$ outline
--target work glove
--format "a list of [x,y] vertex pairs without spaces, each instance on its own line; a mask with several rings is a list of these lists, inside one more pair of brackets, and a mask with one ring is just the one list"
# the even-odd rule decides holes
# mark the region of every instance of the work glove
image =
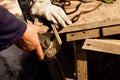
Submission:
[[72,24],[72,22],[70,21],[62,8],[52,4],[50,1],[51,0],[36,0],[31,9],[31,13],[34,15],[38,15],[42,17],[44,17],[49,21],[51,21],[55,24],[63,26],[61,27],[66,27],[67,24]]

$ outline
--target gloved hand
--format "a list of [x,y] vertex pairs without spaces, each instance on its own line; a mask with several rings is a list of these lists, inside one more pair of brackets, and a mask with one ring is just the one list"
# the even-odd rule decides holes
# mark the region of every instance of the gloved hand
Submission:
[[44,17],[48,20],[53,22],[55,24],[59,24],[63,27],[66,27],[67,24],[72,24],[72,22],[70,21],[62,8],[55,5],[51,4],[50,0],[36,0],[34,4],[31,9],[31,13],[35,15],[40,15],[38,16]]

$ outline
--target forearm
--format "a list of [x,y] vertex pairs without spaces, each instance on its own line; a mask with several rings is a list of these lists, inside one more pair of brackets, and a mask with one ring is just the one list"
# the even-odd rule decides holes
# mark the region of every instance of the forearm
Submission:
[[0,7],[0,50],[2,50],[6,48],[7,48],[14,43],[22,36],[26,29],[26,24],[17,18],[7,10],[1,6]]

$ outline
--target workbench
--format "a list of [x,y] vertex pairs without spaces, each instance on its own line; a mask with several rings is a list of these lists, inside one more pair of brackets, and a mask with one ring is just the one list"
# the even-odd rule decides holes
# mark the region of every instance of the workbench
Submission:
[[[69,42],[73,42],[74,51],[76,66],[75,64],[76,70],[77,75],[76,73],[77,80],[88,80],[88,71],[87,66],[88,68],[87,62],[87,58],[86,51],[89,50],[104,52],[109,53],[115,54],[119,55],[120,53],[120,42],[119,40],[115,40],[107,39],[108,40],[104,39],[103,41],[103,37],[109,36],[113,35],[118,34],[120,33],[120,8],[119,3],[120,5],[120,0],[118,0],[112,4],[107,4],[102,2],[102,6],[100,6],[95,10],[91,12],[84,14],[81,15],[78,21],[66,27],[59,31],[59,34],[65,34],[66,36],[66,41]],[[101,3],[100,1],[94,1],[96,2],[85,3],[81,3],[79,10],[78,10],[72,14],[68,15],[70,19],[81,11],[85,11],[90,10],[94,8],[100,3]],[[66,7],[67,11],[73,11],[76,6],[76,5],[80,3],[79,1],[71,1],[71,6]],[[8,10],[14,14],[18,15],[19,12],[13,12],[16,11],[21,11],[19,10],[10,9]],[[23,15],[20,12],[19,16]],[[111,47],[112,45],[112,49],[110,49]],[[80,41],[81,43],[77,42]],[[102,45],[97,45],[100,44]]]
[[[81,15],[78,21],[74,23],[71,25],[69,25],[61,30],[60,32],[59,30],[59,34],[63,34],[62,33],[66,35],[66,41],[69,42],[73,42],[74,52],[75,56],[76,68],[76,72],[77,80],[88,80],[87,66],[87,60],[86,51],[89,50],[98,51],[102,52],[115,54],[119,55],[120,53],[120,41],[118,40],[103,38],[104,37],[113,35],[118,34],[120,33],[120,0],[115,0],[117,1],[112,4],[107,4],[102,2],[102,3],[102,5],[100,6],[95,10],[91,12],[84,14]],[[101,3],[100,1],[94,1],[96,2],[85,3],[81,3],[79,10],[78,10],[74,13],[70,15],[68,15],[70,19],[81,11],[83,11],[90,10],[94,8],[100,3]],[[73,10],[75,8],[75,4],[77,4],[80,2],[74,1],[73,2],[71,1],[74,5],[71,5],[73,6],[67,8],[68,11]],[[80,44],[76,41],[85,41],[81,44]],[[112,50],[111,48],[112,46]]]

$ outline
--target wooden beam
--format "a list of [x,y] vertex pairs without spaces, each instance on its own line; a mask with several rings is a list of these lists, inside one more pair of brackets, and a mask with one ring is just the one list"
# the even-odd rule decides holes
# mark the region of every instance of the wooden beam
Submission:
[[117,26],[113,26],[102,28],[103,34],[103,36],[113,35],[116,34],[120,34],[120,25],[115,25]]
[[86,39],[83,46],[82,45],[82,49],[90,50],[103,52],[115,54],[120,55],[120,40],[110,40],[96,39]]
[[61,31],[58,32],[60,33],[65,33],[77,31],[91,29],[98,28],[102,27],[111,26],[119,25],[120,23],[120,18],[112,19],[108,19],[110,18],[106,19],[102,21],[93,22],[89,23],[82,24],[78,23],[69,25],[61,30]]
[[75,42],[73,42],[74,50],[75,57],[76,67],[76,71],[77,75],[76,73],[77,79],[78,80],[88,80],[88,76],[87,65],[87,58],[86,51],[81,49],[81,48],[80,44],[79,44]]
[[92,29],[94,30],[89,30],[77,32],[70,33],[66,34],[67,38],[67,41],[73,41],[83,39],[90,38],[99,37],[100,36],[99,31],[99,29]]

